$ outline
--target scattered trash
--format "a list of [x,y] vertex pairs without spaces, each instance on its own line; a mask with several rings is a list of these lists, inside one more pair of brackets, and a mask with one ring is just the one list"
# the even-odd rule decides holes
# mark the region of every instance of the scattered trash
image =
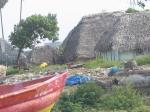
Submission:
[[40,66],[40,68],[44,68],[48,66],[49,65],[45,62],[43,62]]
[[117,67],[116,66],[109,68],[107,71],[107,75],[110,76],[111,76],[116,73],[120,71],[121,70]]
[[138,68],[137,63],[135,60],[130,60],[125,63],[124,64],[124,70],[126,71],[133,70]]
[[7,67],[3,65],[0,65],[0,78],[7,76],[6,75],[6,73]]
[[82,66],[85,64],[78,64],[68,63],[67,65],[69,69],[76,68],[84,67]]
[[74,75],[73,75],[67,78],[66,85],[69,86],[80,84],[82,84],[88,82],[92,80],[91,77],[84,75],[76,74]]

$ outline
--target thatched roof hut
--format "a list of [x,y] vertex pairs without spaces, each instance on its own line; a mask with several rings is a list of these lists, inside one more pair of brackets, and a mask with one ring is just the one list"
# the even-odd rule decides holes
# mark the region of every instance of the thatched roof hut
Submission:
[[115,25],[109,30],[105,32],[99,41],[96,45],[95,50],[100,52],[104,52],[113,50],[117,50],[120,52],[135,50],[136,50],[140,49],[144,51],[146,50],[150,50],[150,12],[148,11],[144,11],[146,12],[141,12],[133,14],[125,14],[121,16],[120,17]]
[[65,61],[69,61],[77,59],[89,58],[93,58],[96,57],[97,52],[100,53],[115,50],[120,52],[138,49],[147,49],[147,51],[150,47],[150,11],[142,11],[144,12],[139,12],[130,14],[123,12],[102,13],[83,17],[82,19],[79,23],[69,34],[65,40],[63,46],[64,44],[64,55]]

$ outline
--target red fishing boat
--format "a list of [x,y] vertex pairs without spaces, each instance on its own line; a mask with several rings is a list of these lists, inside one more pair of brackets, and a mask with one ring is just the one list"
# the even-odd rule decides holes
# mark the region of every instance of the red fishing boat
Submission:
[[8,85],[1,85],[0,88],[0,112],[50,112],[51,108],[53,107],[55,103],[58,99],[64,87],[66,78],[68,74],[68,72],[64,72],[64,73],[53,76],[49,76],[42,78],[30,81],[20,83],[16,84]]

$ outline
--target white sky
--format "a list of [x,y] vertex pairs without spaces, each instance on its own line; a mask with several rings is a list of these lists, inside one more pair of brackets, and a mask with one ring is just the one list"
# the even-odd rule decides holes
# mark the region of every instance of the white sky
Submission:
[[[72,28],[75,27],[80,20],[83,16],[96,13],[100,13],[102,10],[109,11],[116,11],[123,10],[127,9],[130,5],[130,0],[24,0],[23,3],[23,13],[22,17],[25,18],[31,15],[35,14],[39,14],[46,15],[49,13],[57,13],[58,25],[60,29],[59,33],[59,37],[60,41],[64,40]],[[20,0],[9,0],[9,1],[5,6],[2,11],[3,11],[3,18],[4,28],[5,38],[8,39],[8,37],[13,29],[14,24],[18,23],[19,21],[19,16]],[[1,35],[1,29],[0,31],[0,37]]]

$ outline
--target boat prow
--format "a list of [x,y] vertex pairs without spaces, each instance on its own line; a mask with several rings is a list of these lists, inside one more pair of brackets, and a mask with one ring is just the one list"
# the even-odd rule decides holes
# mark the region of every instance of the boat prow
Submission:
[[49,112],[55,103],[58,99],[64,87],[66,78],[68,74],[68,72],[64,72],[64,73],[53,76],[49,76],[35,80],[25,82],[17,84],[7,85],[1,85],[0,88],[0,112]]

